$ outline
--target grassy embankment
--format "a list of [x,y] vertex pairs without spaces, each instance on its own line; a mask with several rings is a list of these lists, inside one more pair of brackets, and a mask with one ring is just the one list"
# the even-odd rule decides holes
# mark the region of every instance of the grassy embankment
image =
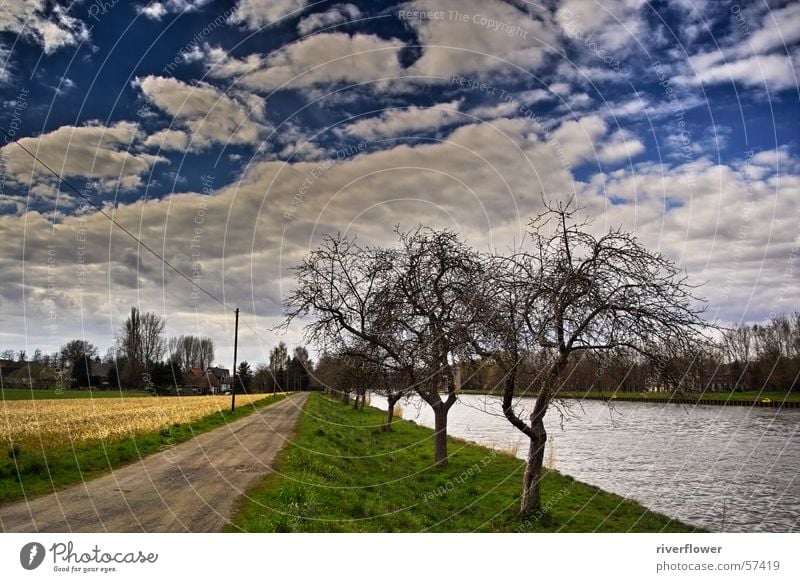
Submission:
[[513,456],[452,438],[449,443],[450,463],[444,470],[431,467],[433,448],[432,431],[408,421],[395,420],[393,433],[381,432],[384,412],[369,408],[359,412],[320,394],[312,394],[300,419],[297,437],[282,450],[276,470],[246,495],[236,515],[230,531],[279,532],[470,532],[474,531],[577,532],[688,532],[696,529],[646,509],[642,505],[549,470],[543,480],[542,501],[546,513],[538,519],[519,519],[517,512],[524,464]]
[[[800,402],[800,393],[796,392],[791,393],[768,391],[760,392],[756,391],[738,392],[682,392],[671,397],[668,393],[658,392],[567,392],[559,393],[559,397],[574,399],[610,399],[623,400],[644,398],[656,402],[667,402],[673,400],[715,401],[756,402],[767,399],[773,402]],[[463,394],[502,395],[502,390],[462,390]]]
[[3,443],[3,455],[0,459],[0,504],[24,497],[48,493],[60,488],[96,477],[109,471],[171,447],[204,432],[218,428],[247,415],[259,408],[276,403],[285,398],[286,394],[277,394],[248,405],[239,406],[233,414],[228,410],[208,415],[190,423],[173,425],[160,431],[141,434],[129,438],[102,440],[98,439],[74,444],[69,443],[41,448],[26,444],[12,448],[8,443]]

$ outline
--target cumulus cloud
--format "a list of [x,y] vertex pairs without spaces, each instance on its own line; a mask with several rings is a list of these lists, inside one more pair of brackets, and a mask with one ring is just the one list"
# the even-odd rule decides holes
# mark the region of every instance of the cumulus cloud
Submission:
[[360,83],[400,75],[402,71],[398,56],[403,43],[396,39],[386,40],[375,35],[363,34],[326,33],[311,36],[289,45],[269,56],[251,55],[243,59],[231,57],[221,49],[207,48],[207,61],[210,76],[218,78],[236,78],[236,84],[252,90],[272,91],[281,88],[303,88],[341,83]]
[[[135,123],[119,122],[109,127],[93,123],[77,127],[63,126],[51,132],[35,137],[26,137],[18,140],[19,144],[34,153],[40,160],[65,177],[81,177],[98,180],[101,188],[108,189],[118,187],[124,190],[138,188],[142,183],[141,176],[157,163],[166,162],[164,158],[137,151],[142,136]],[[0,150],[4,162],[6,175],[22,185],[44,179],[48,183],[52,181],[52,175],[41,165],[34,162],[30,155],[17,145],[9,143]]]
[[[177,129],[171,127],[169,132],[148,137],[147,145],[157,144],[169,149],[181,149],[202,150],[214,144],[254,144],[260,141],[266,128],[259,120],[263,119],[264,110],[263,99],[251,99],[246,96],[233,97],[206,83],[191,85],[173,78],[149,76],[135,80],[135,86],[140,88],[145,98],[157,108],[171,116]],[[182,138],[179,133],[186,134]]]
[[483,120],[489,120],[502,117],[512,117],[517,115],[519,111],[519,103],[512,101],[505,102],[493,105],[486,105],[473,108],[468,113],[473,116]]
[[[231,22],[253,30],[283,22],[308,35],[273,51],[247,55],[205,45],[192,49],[186,61],[203,61],[210,79],[224,79],[236,89],[224,92],[210,84],[147,75],[133,84],[156,113],[145,120],[149,135],[129,123],[67,127],[22,141],[56,169],[121,188],[135,188],[153,165],[166,162],[156,151],[200,151],[218,144],[261,145],[267,130],[265,94],[284,88],[319,94],[350,84],[365,84],[285,122],[266,148],[240,148],[219,159],[249,162],[233,184],[204,176],[204,189],[141,200],[124,199],[109,212],[186,273],[197,273],[201,284],[233,304],[258,314],[242,318],[261,331],[276,323],[292,279],[290,269],[326,232],[347,231],[370,243],[388,244],[395,223],[407,228],[420,222],[457,229],[478,249],[503,249],[522,239],[529,216],[541,210],[541,199],[578,199],[599,230],[620,226],[633,231],[649,246],[681,262],[695,281],[709,281],[700,291],[709,298],[712,318],[759,320],[773,311],[797,309],[778,292],[800,253],[796,220],[800,186],[800,160],[794,147],[776,145],[748,156],[735,153],[736,129],[692,127],[691,160],[676,156],[676,115],[705,103],[695,86],[730,83],[781,90],[794,85],[793,46],[798,41],[794,3],[771,12],[753,8],[747,15],[753,34],[719,37],[720,50],[699,49],[688,64],[673,51],[658,51],[662,40],[643,0],[567,0],[541,8],[531,3],[468,0],[412,2],[397,8],[413,14],[395,15],[407,29],[395,39],[368,33],[317,31],[362,15],[353,4],[309,6],[309,2],[260,2],[241,0]],[[45,215],[25,206],[26,196],[53,201],[64,193],[20,152],[6,147],[2,153],[9,179],[0,200],[0,233],[23,244],[0,247],[1,294],[6,329],[23,329],[23,311],[31,321],[46,321],[54,304],[62,336],[81,324],[103,346],[132,303],[168,316],[170,328],[182,333],[191,328],[225,339],[231,328],[224,312],[141,250],[101,215],[63,207]],[[678,101],[646,86],[657,82],[651,73],[636,95],[627,91],[629,78],[602,66],[580,38],[591,33],[601,48],[632,61],[640,41],[662,60]],[[510,100],[454,86],[453,74],[498,88],[525,87]],[[710,3],[681,1],[675,13],[698,10],[684,36],[698,39]],[[151,19],[202,4],[165,0],[149,4]],[[246,357],[255,359],[260,337],[242,325]],[[407,135],[435,136],[436,140],[391,141],[378,147],[372,141]],[[78,232],[85,232],[84,273],[78,278]],[[590,82],[617,82],[627,90],[589,91]],[[644,138],[667,146],[665,159],[645,150]],[[408,97],[425,82],[438,91],[412,101]],[[575,65],[561,64],[555,50],[578,54]],[[332,121],[348,120],[323,138],[312,138]],[[50,335],[34,328],[28,341],[45,345]],[[55,50],[55,41],[26,31],[32,39]],[[49,245],[56,242],[56,265],[48,265]],[[47,286],[51,275],[57,283],[51,298]],[[418,9],[441,16],[413,16]],[[738,25],[727,12],[728,28]],[[357,139],[365,146],[347,149]]]
[[42,46],[46,54],[51,54],[62,47],[74,45],[89,39],[89,30],[85,23],[68,14],[68,9],[60,5],[43,0],[4,0],[0,5],[0,31],[10,32],[34,41]]
[[234,23],[239,23],[252,30],[256,30],[266,26],[274,25],[290,15],[297,15],[309,4],[309,0],[271,0],[267,2],[260,0],[240,0],[235,11],[229,20]]
[[[775,49],[783,49],[800,40],[800,4],[790,3],[783,7],[773,10],[768,10],[762,15],[760,25],[753,33],[747,36],[746,43],[752,52],[759,54],[763,54]],[[740,53],[744,53],[745,47],[739,49]]]
[[167,151],[171,150],[180,151],[185,151],[189,144],[190,136],[184,131],[172,129],[164,129],[153,134],[147,137],[144,142],[145,146],[150,147],[155,147]]
[[565,0],[557,3],[555,17],[565,36],[575,40],[576,46],[585,48],[585,39],[591,37],[599,48],[623,54],[636,47],[639,42],[647,44],[651,42],[654,31],[648,27],[644,10],[647,5],[646,0],[604,0],[600,5],[593,0]]
[[[797,50],[791,48],[800,38],[800,27],[797,22],[800,17],[800,5],[794,3],[772,10],[767,7],[757,14],[754,9],[746,13],[741,11],[742,19],[732,33],[721,41],[715,50],[693,54],[683,71],[677,78],[679,82],[690,85],[730,83],[773,91],[790,89],[798,87]],[[757,19],[757,24],[751,28],[749,22]]]
[[[418,0],[402,6],[402,18],[416,33],[423,48],[421,57],[407,69],[407,74],[433,78],[427,80],[436,83],[443,78],[449,80],[452,75],[480,75],[493,71],[505,71],[520,75],[520,69],[538,69],[544,64],[547,54],[558,45],[558,38],[549,13],[543,10],[531,15],[510,4],[496,0],[466,0],[455,3],[448,0]],[[418,13],[434,12],[433,19],[414,15]]]
[[434,130],[444,126],[452,124],[464,119],[459,110],[461,101],[454,101],[447,103],[441,103],[428,107],[411,106],[387,110],[375,117],[368,117],[346,125],[343,129],[343,133],[367,140],[371,140],[409,134],[425,130]]
[[[491,72],[541,68],[548,52],[558,44],[558,36],[547,11],[532,15],[500,0],[483,1],[466,0],[455,5],[446,0],[431,2],[411,2],[398,8],[398,18],[414,31],[423,47],[420,57],[404,68],[398,57],[404,45],[401,41],[367,34],[321,33],[288,45],[270,56],[252,55],[235,59],[220,49],[207,49],[209,75],[224,78],[237,77],[239,83],[253,90],[273,90],[279,88],[308,88],[325,84],[354,83],[399,77],[376,84],[382,90],[393,88],[405,90],[416,84],[449,82],[453,75],[485,75]],[[310,31],[320,19],[339,18],[326,12],[327,16],[312,15],[300,23]],[[419,17],[420,12],[437,14],[435,18]],[[339,7],[338,15],[356,14]]]
[[[704,160],[672,166],[644,161],[579,182],[561,162],[562,151],[576,161],[607,150],[606,144],[630,141],[631,136],[608,131],[601,119],[591,117],[563,124],[549,137],[528,118],[498,119],[492,124],[477,123],[457,128],[443,142],[354,152],[328,163],[319,160],[294,162],[264,161],[251,164],[236,183],[212,187],[211,194],[193,192],[174,194],[162,200],[121,204],[114,210],[116,219],[159,248],[172,263],[190,273],[200,264],[201,284],[220,295],[224,281],[227,302],[256,310],[255,324],[262,330],[279,319],[281,298],[292,283],[289,268],[326,232],[345,230],[369,242],[388,243],[392,225],[413,226],[423,217],[427,224],[456,228],[478,248],[502,248],[521,239],[528,217],[541,209],[541,197],[561,199],[574,195],[595,220],[594,229],[622,226],[636,232],[648,245],[681,262],[696,281],[711,281],[702,291],[711,301],[711,308],[730,320],[740,316],[751,294],[766,311],[775,302],[774,289],[789,261],[796,232],[796,201],[800,195],[800,174],[769,174],[755,183],[750,173],[756,163],[766,163],[785,153],[759,152],[752,163],[723,165]],[[89,328],[120,318],[141,292],[158,295],[157,309],[169,316],[169,324],[185,330],[196,323],[195,307],[220,337],[226,337],[223,315],[211,302],[192,296],[190,285],[168,273],[97,213],[66,217],[52,227],[46,217],[32,211],[20,218],[0,217],[0,227],[13,240],[25,240],[26,262],[22,265],[17,248],[9,244],[0,249],[0,265],[5,277],[3,289],[13,325],[20,304],[22,268],[29,288],[25,296],[28,317],[45,316],[48,245],[57,240],[56,292],[62,321],[81,317],[81,300],[93,310],[83,315]],[[82,296],[75,293],[77,230],[86,231]]]
[[607,132],[607,124],[599,115],[591,115],[575,120],[568,120],[561,124],[552,134],[552,140],[560,149],[566,161],[573,166],[590,159],[596,158],[601,138]]
[[716,52],[719,59],[700,59],[701,64],[692,74],[688,73],[677,78],[679,82],[695,85],[706,84],[712,85],[727,82],[733,82],[748,86],[779,90],[791,88],[797,85],[796,72],[791,58],[784,54],[756,55],[728,62],[720,62],[723,56]]
[[610,164],[623,161],[629,161],[645,151],[645,147],[629,130],[620,129],[610,136],[608,140],[604,143],[598,153],[599,160]]
[[298,24],[298,31],[302,36],[319,29],[328,27],[361,18],[362,14],[359,8],[353,4],[341,4],[333,7],[326,11],[312,14],[302,19]]
[[148,3],[140,8],[141,11],[145,16],[154,20],[159,20],[165,15],[170,14],[192,12],[198,10],[210,2],[212,0],[162,0]]
[[[602,227],[619,225],[632,230],[651,248],[658,249],[679,262],[697,282],[705,282],[700,292],[709,299],[710,317],[719,317],[722,321],[759,320],[767,318],[770,312],[791,311],[800,307],[795,300],[788,300],[782,289],[800,250],[800,241],[797,237],[797,198],[800,194],[800,175],[796,171],[762,177],[753,173],[752,163],[715,164],[705,158],[675,166],[647,163],[637,164],[632,171],[618,171],[593,178],[582,199],[589,202]],[[608,205],[611,200],[625,202]]]

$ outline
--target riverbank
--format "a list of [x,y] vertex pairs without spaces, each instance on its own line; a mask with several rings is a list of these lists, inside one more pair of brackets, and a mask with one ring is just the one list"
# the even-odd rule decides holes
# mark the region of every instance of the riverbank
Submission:
[[[683,404],[765,407],[770,408],[800,408],[800,393],[768,392],[720,392],[687,392],[672,394],[657,392],[569,392],[558,393],[560,398],[582,400],[618,401]],[[502,396],[502,390],[462,390],[462,394]]]
[[386,413],[370,407],[360,412],[319,394],[311,394],[300,422],[296,439],[283,450],[272,473],[246,495],[228,530],[232,531],[275,532],[690,532],[698,529],[649,510],[635,502],[604,491],[554,471],[547,471],[542,484],[542,501],[545,512],[540,518],[520,519],[517,514],[524,463],[508,454],[453,438],[449,441],[450,463],[444,470],[432,467],[433,431],[410,422],[396,419],[391,434],[380,430]]

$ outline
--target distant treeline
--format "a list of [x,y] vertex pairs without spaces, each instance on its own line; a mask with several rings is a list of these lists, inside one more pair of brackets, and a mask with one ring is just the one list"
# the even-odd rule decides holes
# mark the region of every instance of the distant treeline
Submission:
[[[212,338],[187,335],[169,338],[165,336],[166,320],[154,313],[142,313],[134,307],[121,327],[114,344],[101,359],[96,346],[83,338],[67,341],[57,352],[48,355],[38,348],[31,356],[25,351],[6,350],[0,354],[0,377],[5,388],[20,387],[39,389],[70,389],[83,388],[145,390],[155,393],[177,392],[180,387],[192,386],[191,393],[217,392],[232,384],[233,377],[224,366],[214,367],[215,345]],[[282,342],[270,352],[269,361],[254,366],[243,360],[237,367],[236,391],[267,392],[309,390],[314,386],[313,377],[314,365],[305,347],[297,345],[290,355],[287,346]]]

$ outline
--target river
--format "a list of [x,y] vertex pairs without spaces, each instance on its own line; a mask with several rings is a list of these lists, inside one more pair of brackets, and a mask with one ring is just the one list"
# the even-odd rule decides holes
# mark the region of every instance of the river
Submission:
[[[568,401],[568,410],[561,414],[553,408],[547,413],[548,447],[545,453],[546,464],[581,481],[638,501],[650,509],[691,524],[714,531],[739,532],[783,532],[800,531],[800,410],[619,402],[611,406],[599,401]],[[448,431],[450,435],[488,446],[505,450],[525,458],[528,440],[502,416],[499,397],[462,395],[449,414]],[[429,427],[434,427],[431,408],[416,398],[402,405],[403,417]],[[373,394],[370,404],[386,410],[386,400]],[[521,410],[531,410],[533,399],[521,399]]]

